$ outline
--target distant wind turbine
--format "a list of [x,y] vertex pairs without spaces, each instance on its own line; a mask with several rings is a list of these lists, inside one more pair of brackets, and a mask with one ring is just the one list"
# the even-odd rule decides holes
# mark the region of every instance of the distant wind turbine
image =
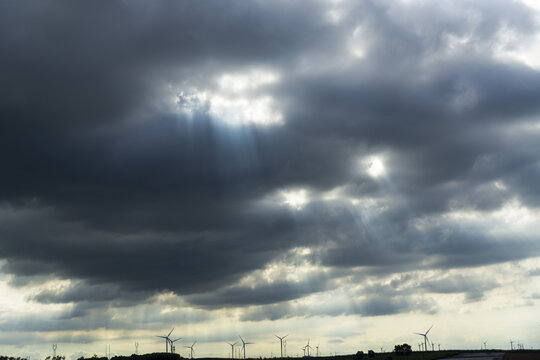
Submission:
[[278,338],[280,340],[281,354],[281,358],[283,358],[283,339],[285,339],[288,335],[288,334],[282,337],[279,336],[275,334],[273,335]]
[[429,340],[427,336],[427,335],[433,326],[433,324],[426,332],[422,334],[423,333],[413,333],[424,337],[424,350],[427,351],[427,344]]
[[238,342],[230,343],[226,342],[231,346],[231,359],[235,358],[234,357],[234,347],[237,343]]
[[308,339],[307,345],[305,347],[307,350],[307,355],[309,358],[310,354],[310,349],[314,349],[310,346],[309,341],[310,343],[310,339]]
[[246,357],[246,353],[245,349],[246,345],[250,344],[254,344],[250,342],[245,342],[241,336],[238,337],[241,339],[242,343],[243,358],[245,359]]
[[175,353],[175,347],[174,343],[179,340],[183,338],[178,338],[174,340],[170,340],[169,338],[169,342],[171,347],[171,353]]
[[174,326],[171,331],[167,334],[169,335],[163,336],[157,336],[155,337],[164,338],[166,342],[166,353],[168,353],[168,347],[170,340],[169,336],[170,336],[174,329]]
[[193,350],[193,348],[197,341],[196,341],[190,346],[184,346],[185,348],[189,348],[190,350],[190,358],[193,359],[194,348]]

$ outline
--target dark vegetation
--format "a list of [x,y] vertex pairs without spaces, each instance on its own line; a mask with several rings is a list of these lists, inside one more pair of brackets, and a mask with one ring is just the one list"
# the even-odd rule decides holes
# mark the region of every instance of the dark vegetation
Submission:
[[0,356],[0,360],[27,360],[26,358],[16,357],[4,356]]
[[[151,354],[136,355],[134,354],[130,356],[113,356],[110,360],[179,360],[183,358],[179,354],[167,353],[149,353]],[[87,358],[82,357],[77,360],[109,360],[107,357],[97,357],[95,354],[93,357]]]
[[[359,351],[355,354],[330,356],[308,357],[314,360],[434,360],[452,356],[460,353],[456,351],[415,352],[413,352],[411,348],[407,343],[402,345],[396,345],[393,352],[381,353],[377,353],[370,349],[366,355],[363,351]],[[110,360],[179,360],[184,359],[179,354],[163,353],[151,353],[151,354],[124,356],[114,356]],[[96,356],[88,358],[81,357],[77,360],[109,360],[105,357],[99,357]],[[223,358],[198,358],[195,360],[223,360]],[[296,360],[296,357],[285,357],[284,360]],[[15,359],[0,359],[1,360],[17,360]],[[260,358],[248,358],[251,360]]]
[[393,352],[377,353],[370,349],[366,355],[362,350],[353,355],[347,355],[327,357],[320,357],[315,360],[434,360],[453,356],[459,354],[459,351],[443,351],[413,352],[411,347],[407,344],[395,345]]
[[504,360],[539,360],[540,358],[540,351],[538,350],[517,350],[519,351],[514,351],[506,352],[504,358]]

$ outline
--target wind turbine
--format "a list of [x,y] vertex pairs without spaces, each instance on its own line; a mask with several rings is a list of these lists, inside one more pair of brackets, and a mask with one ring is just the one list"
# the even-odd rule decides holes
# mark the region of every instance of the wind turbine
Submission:
[[174,343],[179,340],[183,338],[178,338],[174,340],[170,340],[169,338],[169,342],[171,346],[171,353],[175,353],[175,347]]
[[317,358],[319,355],[319,343],[316,347],[316,352],[317,350],[316,354]]
[[424,350],[427,351],[427,342],[429,341],[427,335],[433,326],[433,324],[426,332],[422,334],[423,333],[413,333],[424,337]]
[[485,350],[487,350],[487,344],[486,346],[487,342],[488,341],[483,341],[484,349]]
[[231,359],[235,358],[234,357],[234,347],[237,343],[238,342],[230,343],[226,342],[231,346]]
[[190,346],[184,346],[185,348],[189,348],[190,350],[190,358],[193,359],[193,355],[194,351],[193,348],[197,341],[196,341]]
[[155,337],[164,338],[166,342],[166,353],[168,353],[168,347],[170,340],[169,336],[170,336],[174,329],[174,326],[173,329],[167,334],[169,335],[163,336],[157,336]]
[[288,335],[288,334],[282,337],[277,336],[279,335],[274,334],[274,336],[278,338],[280,340],[281,354],[281,358],[283,358],[283,339],[285,339]]
[[246,358],[246,354],[245,349],[246,345],[250,344],[254,344],[250,342],[245,342],[241,336],[238,337],[241,339],[242,343],[243,358],[245,359]]
[[309,358],[310,354],[310,349],[314,349],[310,346],[309,342],[310,340],[309,338],[307,344],[305,347],[307,350],[307,355]]

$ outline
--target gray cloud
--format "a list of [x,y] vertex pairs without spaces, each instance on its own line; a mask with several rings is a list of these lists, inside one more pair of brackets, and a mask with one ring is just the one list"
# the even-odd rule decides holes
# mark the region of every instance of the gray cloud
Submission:
[[430,292],[446,294],[447,293],[465,293],[466,297],[466,301],[470,302],[482,300],[484,292],[496,288],[499,284],[490,279],[482,279],[457,275],[458,276],[447,277],[431,281],[423,282],[421,287]]
[[[154,295],[171,292],[184,297],[189,305],[207,308],[244,307],[243,320],[274,319],[305,314],[289,301],[336,288],[333,280],[348,281],[347,274],[361,268],[365,276],[380,276],[417,270],[465,268],[524,259],[540,255],[540,246],[533,235],[494,236],[485,224],[461,225],[442,216],[451,212],[472,211],[488,214],[515,200],[535,212],[540,204],[537,132],[529,131],[540,111],[540,74],[536,69],[497,57],[498,50],[522,44],[539,28],[526,6],[508,1],[415,3],[383,2],[342,2],[343,19],[333,24],[328,15],[329,3],[229,1],[201,2],[165,1],[154,3],[135,1],[87,4],[68,2],[1,3],[0,8],[0,77],[0,164],[0,258],[6,260],[1,271],[12,275],[11,285],[23,287],[54,278],[74,280],[71,286],[60,290],[42,290],[31,299],[44,304],[74,304],[66,328],[86,328],[82,320],[101,309],[129,307],[154,301]],[[216,76],[262,68],[278,72],[280,80],[264,89],[283,115],[283,125],[228,125],[202,106],[190,116],[179,112],[167,101],[183,90],[217,91]],[[397,283],[373,287],[348,310],[338,308],[313,310],[320,314],[352,313],[373,316],[434,309],[407,293],[411,280],[405,277]],[[238,285],[239,279],[286,256],[295,248],[310,248],[309,265],[331,268],[327,278],[265,283],[259,279],[253,287]],[[468,301],[479,301],[496,283],[449,277],[421,283],[426,293],[464,293]],[[305,188],[311,197],[300,211],[273,200],[283,190]],[[373,179],[360,164],[362,158],[376,154],[384,157],[385,175]],[[517,43],[503,43],[505,30],[513,32]],[[339,188],[342,197],[330,199],[324,195]],[[106,320],[97,319],[89,327],[103,326]],[[351,48],[364,54],[354,58]],[[19,328],[33,328],[21,320]]]

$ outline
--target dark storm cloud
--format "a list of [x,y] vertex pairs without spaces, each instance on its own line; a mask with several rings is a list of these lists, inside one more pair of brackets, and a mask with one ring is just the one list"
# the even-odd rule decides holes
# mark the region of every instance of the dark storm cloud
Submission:
[[[343,280],[350,269],[364,268],[368,277],[422,269],[470,267],[522,259],[540,254],[540,246],[528,235],[492,237],[485,225],[461,226],[438,216],[454,211],[492,212],[514,198],[535,210],[540,203],[540,176],[538,135],[524,130],[540,112],[540,74],[535,69],[495,57],[506,30],[525,40],[539,27],[526,7],[513,2],[450,2],[401,4],[396,2],[342,2],[342,21],[333,25],[326,12],[332,3],[232,1],[228,2],[125,2],[8,2],[0,4],[0,119],[0,205],[0,258],[7,260],[1,271],[14,275],[12,285],[35,284],[36,279],[73,279],[73,284],[60,290],[43,289],[32,298],[39,303],[76,303],[67,319],[85,318],[99,307],[124,306],[152,301],[155,294],[171,292],[184,296],[191,305],[210,308],[262,305],[261,312],[244,313],[244,319],[280,318],[295,310],[286,301],[335,288],[331,276]],[[266,67],[280,74],[280,81],[264,89],[283,113],[284,124],[272,126],[227,126],[201,106],[192,116],[175,112],[167,101],[188,88],[217,92],[215,76]],[[307,261],[335,269],[321,282],[259,282],[251,287],[236,284],[244,276],[278,259],[294,260],[292,248],[312,248]],[[380,286],[349,308],[320,310],[329,314],[352,313],[373,316],[426,309],[422,301]],[[470,301],[479,299],[489,284],[474,292],[470,286],[448,279],[424,284],[425,291],[465,293]],[[311,198],[300,210],[279,203],[280,190],[307,188]],[[371,178],[359,164],[362,157],[383,154],[386,172],[381,178]],[[325,199],[325,192],[341,188],[344,199]],[[365,56],[353,58],[350,47],[362,47]]]
[[277,303],[296,299],[308,295],[331,289],[333,287],[330,283],[328,276],[323,275],[306,277],[298,282],[279,281],[269,284],[263,284],[256,286],[235,286],[211,292],[211,293],[195,295],[187,297],[187,301],[198,306],[202,306],[206,308],[229,306],[261,305]]
[[465,293],[466,297],[466,301],[477,301],[483,299],[483,292],[496,288],[499,284],[490,279],[484,279],[474,278],[457,275],[458,276],[448,277],[422,283],[421,287],[430,292],[446,294],[449,293]]

